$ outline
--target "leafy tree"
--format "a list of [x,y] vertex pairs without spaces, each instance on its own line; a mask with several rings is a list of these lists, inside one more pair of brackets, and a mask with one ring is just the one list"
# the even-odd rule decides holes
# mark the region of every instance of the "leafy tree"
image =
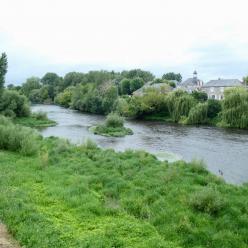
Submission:
[[40,79],[36,77],[30,77],[32,78],[28,78],[24,84],[22,86],[22,93],[29,98],[30,94],[32,90],[41,88]]
[[138,77],[135,78],[130,81],[130,92],[132,93],[140,88],[144,85],[144,80],[142,78]]
[[9,91],[10,90],[5,90],[2,95],[0,103],[0,113],[7,116],[13,117],[17,117],[28,116],[30,113],[30,111],[27,99],[25,96],[21,95],[17,92],[13,90]]
[[2,53],[1,57],[0,58],[0,97],[3,91],[5,80],[5,76],[7,72],[8,63],[7,58],[7,57],[6,53]]
[[199,91],[196,91],[196,90],[192,92],[192,95],[197,101],[202,102],[207,101],[208,97],[207,93]]
[[63,79],[60,77],[55,73],[48,72],[43,76],[41,80],[42,84],[48,86],[48,95],[51,100],[54,100],[54,98],[59,91],[59,89],[63,87]]
[[214,118],[220,113],[222,108],[221,103],[221,102],[215,99],[208,99],[207,103],[208,105],[208,109],[207,114],[208,118]]
[[57,95],[55,99],[55,103],[56,103],[63,106],[68,107],[70,106],[72,98],[73,90],[76,88],[73,86],[71,86],[67,88],[62,92]]
[[248,128],[248,91],[244,88],[239,87],[241,88],[237,88],[226,90],[224,93],[225,97],[223,101],[222,118],[222,120],[227,126],[237,128]]
[[76,72],[70,72],[66,74],[63,81],[63,89],[64,89],[70,86],[74,86],[83,82],[84,82],[85,76],[85,74],[84,73]]
[[131,80],[130,80],[126,78],[124,79],[120,82],[120,90],[122,95],[130,95],[131,93],[130,86]]
[[182,77],[180,73],[177,74],[173,72],[171,72],[164,74],[162,77],[162,79],[171,80],[178,80],[176,81],[180,82],[182,81]]
[[144,82],[152,81],[155,77],[151,72],[142,70],[140,69],[132,69],[134,70],[126,71],[122,71],[121,75],[125,78],[131,79],[138,78],[136,77],[142,78]]

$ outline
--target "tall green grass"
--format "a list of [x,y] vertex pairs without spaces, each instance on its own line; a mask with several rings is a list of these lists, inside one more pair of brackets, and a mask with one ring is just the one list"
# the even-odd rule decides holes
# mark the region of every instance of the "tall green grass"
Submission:
[[19,152],[24,155],[32,155],[37,153],[39,148],[38,134],[33,131],[32,129],[13,124],[10,120],[3,116],[0,116],[0,149],[2,149]]
[[125,152],[115,152],[111,150],[102,150],[90,142],[81,146],[73,146],[64,141],[52,138],[42,140],[39,154],[32,157],[25,157],[18,153],[0,151],[0,166],[1,170],[0,179],[0,218],[8,227],[10,231],[22,246],[30,248],[65,247],[76,248],[81,247],[100,248],[104,247],[175,248],[184,247],[245,248],[248,244],[248,186],[237,187],[227,184],[217,177],[209,173],[202,162],[194,161],[188,164],[182,161],[171,164],[159,161],[153,156],[143,151],[135,152],[130,150]]

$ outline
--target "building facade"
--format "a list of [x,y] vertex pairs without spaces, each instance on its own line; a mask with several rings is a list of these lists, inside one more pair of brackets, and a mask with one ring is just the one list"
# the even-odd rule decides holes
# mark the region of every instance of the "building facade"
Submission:
[[237,79],[219,79],[217,80],[212,80],[202,86],[201,91],[205,92],[208,96],[209,99],[213,99],[220,100],[224,99],[224,91],[227,89],[237,87],[242,87],[243,85],[241,81]]
[[193,76],[192,78],[188,78],[188,79],[179,84],[178,84],[177,88],[180,89],[187,91],[188,93],[192,93],[194,91],[199,91],[203,85],[203,81],[199,79],[198,80],[197,73],[196,71],[193,72]]

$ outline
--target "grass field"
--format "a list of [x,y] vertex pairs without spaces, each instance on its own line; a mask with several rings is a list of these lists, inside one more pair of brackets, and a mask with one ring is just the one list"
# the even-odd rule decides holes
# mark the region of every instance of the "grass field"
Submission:
[[154,157],[144,152],[127,151],[123,153],[117,153],[112,150],[102,150],[98,148],[91,142],[79,147],[73,146],[64,141],[53,138],[41,140],[39,154],[31,156],[24,156],[14,152],[0,150],[0,218],[7,226],[11,234],[19,241],[22,246],[35,248],[60,247],[143,247],[206,247],[243,248],[248,246],[248,186],[238,187],[226,184],[220,179],[206,171],[200,162],[194,162],[187,164],[181,161],[174,164],[159,161]]

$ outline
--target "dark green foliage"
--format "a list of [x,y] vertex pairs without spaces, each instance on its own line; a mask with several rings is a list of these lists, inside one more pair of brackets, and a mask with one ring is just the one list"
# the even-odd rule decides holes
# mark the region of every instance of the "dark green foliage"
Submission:
[[110,113],[107,117],[105,123],[97,126],[90,129],[95,134],[100,134],[98,135],[117,137],[122,137],[126,135],[130,135],[133,134],[132,130],[129,128],[125,128],[124,125],[124,118],[119,115],[116,113]]
[[220,113],[222,108],[221,103],[220,101],[213,99],[208,99],[207,103],[208,105],[208,112],[207,114],[208,118],[213,118],[217,117],[219,113]]
[[17,125],[15,125],[9,120],[5,117],[0,115],[0,149],[4,149],[12,151],[16,151],[19,152],[24,155],[32,155],[37,153],[38,151],[38,144],[37,146],[38,135],[31,129]]
[[225,91],[225,98],[223,102],[222,117],[223,125],[230,127],[239,128],[248,128],[248,93],[247,89],[243,88],[235,88],[237,89],[233,89]]
[[107,116],[105,124],[108,127],[115,127],[113,128],[119,127],[123,127],[124,123],[124,118],[115,113],[111,113]]
[[55,73],[48,72],[42,77],[41,81],[43,85],[47,86],[48,92],[48,98],[49,98],[53,101],[57,93],[59,92],[60,88],[63,88],[63,78],[60,77]]
[[36,90],[41,88],[41,86],[40,79],[36,77],[30,77],[32,78],[28,78],[24,84],[22,86],[22,93],[29,99],[30,99],[30,95],[33,90]]
[[97,86],[93,84],[88,84],[84,85],[77,85],[75,89],[72,94],[72,99],[71,104],[72,108],[76,109],[83,112],[87,112],[99,114],[106,114],[112,111],[114,106],[114,102],[115,102],[118,96],[117,93],[117,87],[112,84],[107,84],[99,86]]
[[36,247],[73,248],[81,247],[96,248],[104,247],[171,248],[213,247],[218,248],[245,248],[248,244],[247,236],[248,214],[248,186],[233,186],[225,183],[205,170],[195,162],[193,166],[182,161],[171,164],[159,161],[151,155],[145,152],[102,150],[93,145],[73,146],[58,139],[50,138],[42,141],[42,146],[38,155],[31,157],[25,157],[13,152],[1,151],[0,166],[1,170],[0,218],[23,247],[36,248]]
[[1,57],[0,58],[0,98],[3,91],[5,80],[5,76],[7,72],[8,63],[7,58],[7,57],[6,53],[2,53]]
[[206,124],[208,120],[207,121],[208,105],[207,103],[198,103],[198,104],[191,108],[189,112],[187,120],[186,119],[187,124]]
[[193,97],[187,93],[179,90],[177,90],[168,95],[167,102],[169,112],[171,117],[174,122],[179,122],[180,120],[181,119],[187,117],[191,108],[195,105],[195,101]]
[[226,207],[226,203],[225,201],[219,192],[211,188],[205,188],[202,190],[198,191],[191,196],[189,201],[191,206],[196,210],[201,212],[205,212],[211,214],[211,215],[215,215],[217,214]]
[[83,82],[84,82],[85,75],[84,73],[76,72],[70,72],[66,74],[63,81],[63,90],[68,87],[70,86],[74,86]]
[[164,74],[162,77],[162,79],[169,80],[178,80],[176,81],[180,82],[182,81],[182,77],[180,73],[177,74],[173,72],[171,72]]
[[122,95],[130,95],[131,93],[130,86],[131,80],[129,79],[125,79],[127,78],[123,79],[120,83],[120,91]]
[[144,80],[141,78],[137,77],[133,79],[130,81],[130,92],[132,93],[140,88],[144,85]]
[[193,90],[192,95],[197,101],[202,102],[207,101],[208,97],[208,95],[204,92],[198,91],[194,91]]
[[10,90],[4,90],[0,100],[0,113],[7,116],[12,117],[20,117],[27,116],[30,114],[30,110],[27,100],[28,99],[24,96],[19,94],[18,92]]
[[144,71],[140,69],[132,69],[134,70],[127,71],[123,71],[121,72],[121,76],[124,78],[133,79],[138,77],[143,79],[144,82],[152,81],[155,78],[153,74],[148,71]]
[[67,88],[62,92],[60,93],[55,97],[55,103],[65,107],[69,107],[71,105],[73,90],[74,92],[75,88],[74,86],[71,86]]

